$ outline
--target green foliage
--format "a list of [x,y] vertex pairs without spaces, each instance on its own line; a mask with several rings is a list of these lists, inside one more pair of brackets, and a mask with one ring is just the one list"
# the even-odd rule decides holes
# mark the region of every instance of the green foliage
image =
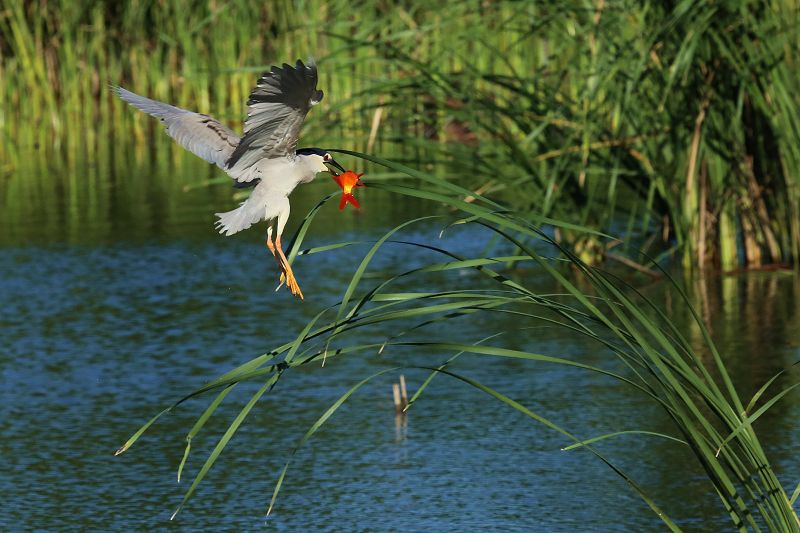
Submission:
[[[572,443],[567,449],[583,449],[601,459],[630,485],[672,531],[680,528],[634,480],[592,446],[597,441],[632,432],[669,440],[688,448],[703,468],[722,505],[740,531],[800,531],[800,523],[791,503],[795,498],[779,483],[752,425],[767,410],[798,385],[792,385],[779,392],[770,391],[776,380],[770,380],[744,405],[702,320],[695,314],[693,319],[702,336],[702,347],[695,346],[653,303],[610,273],[586,264],[526,219],[480,196],[470,204],[460,199],[471,191],[426,174],[426,199],[456,209],[459,214],[447,224],[479,224],[494,233],[504,247],[521,251],[514,256],[462,257],[450,251],[425,244],[406,243],[434,252],[441,260],[392,276],[373,285],[363,275],[392,235],[423,219],[409,221],[387,232],[365,255],[338,305],[321,310],[292,341],[278,347],[214,379],[179,402],[210,391],[218,393],[187,436],[187,455],[191,437],[196,436],[234,385],[251,379],[263,383],[234,419],[195,478],[180,506],[184,505],[260,397],[277,384],[283,374],[299,366],[321,363],[325,358],[350,357],[367,352],[390,350],[401,355],[406,347],[438,359],[439,354],[451,354],[444,363],[428,365],[431,376],[410,402],[411,409],[435,374],[456,378],[568,438]],[[466,353],[489,358],[513,358],[537,364],[565,365],[626,383],[660,406],[673,423],[674,435],[628,429],[584,439],[519,402],[457,371],[457,357]],[[521,329],[540,323],[562,327],[595,343],[609,358],[606,365],[598,366],[567,358],[505,347],[499,331],[477,342],[432,337],[426,326],[470,317],[479,319],[497,312],[517,316]],[[528,262],[549,273],[562,289],[562,294],[543,295],[495,270],[508,261]],[[391,368],[361,379],[332,404],[301,438],[298,447],[305,443],[353,393],[375,376],[398,369]],[[318,211],[309,212],[291,245],[292,257],[331,250],[332,245],[302,250],[302,238]],[[394,289],[405,281],[421,281],[430,285],[436,273],[446,276],[448,290],[411,291]],[[359,334],[388,324],[397,333],[383,342],[358,343]],[[397,172],[420,178],[420,173],[381,158],[362,156]],[[158,415],[128,440],[118,453],[127,450],[162,414]],[[384,188],[400,195],[418,190],[371,182],[370,187]],[[269,509],[273,508],[289,467],[288,461],[277,482]],[[564,260],[550,259],[539,252],[544,247],[558,251]],[[577,272],[575,277],[566,276],[561,265],[566,262]],[[673,285],[689,310],[694,313],[678,284]],[[451,275],[458,271],[474,273],[468,277]]]
[[[412,34],[388,31],[377,36],[361,31],[348,38],[353,45],[377,50],[396,77],[368,92],[377,96],[392,91],[385,105],[406,117],[404,143],[411,139],[450,160],[462,183],[475,190],[503,196],[518,209],[565,218],[608,232],[614,227],[630,241],[677,243],[687,266],[711,263],[728,271],[740,264],[755,267],[768,263],[797,263],[800,240],[797,186],[800,172],[800,80],[796,75],[800,53],[800,12],[795,2],[751,0],[744,2],[689,1],[675,2],[597,2],[494,3],[485,9],[465,6],[444,21],[434,14],[438,7],[418,8],[411,13],[417,24]],[[563,238],[595,263],[607,251],[593,238],[568,234]]]
[[[796,74],[800,57],[800,14],[795,0],[747,0],[742,2],[621,0],[458,3],[347,1],[121,2],[10,2],[0,13],[0,136],[0,156],[14,168],[18,147],[43,147],[38,153],[49,160],[83,161],[109,142],[140,145],[155,126],[146,118],[126,112],[105,87],[109,82],[126,84],[134,91],[213,114],[237,127],[255,74],[269,64],[314,55],[322,63],[322,87],[329,93],[321,111],[312,115],[307,138],[346,137],[350,145],[432,163],[440,173],[475,191],[503,198],[518,210],[563,219],[621,236],[657,253],[680,249],[685,266],[712,264],[725,270],[771,263],[796,263],[800,254],[800,80]],[[557,236],[593,264],[614,256],[597,238],[565,230]]]

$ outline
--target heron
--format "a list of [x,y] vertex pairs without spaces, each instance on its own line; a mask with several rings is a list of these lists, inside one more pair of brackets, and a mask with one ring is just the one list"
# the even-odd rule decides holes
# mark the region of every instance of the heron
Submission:
[[298,138],[307,113],[323,99],[323,92],[317,89],[317,68],[313,59],[304,64],[299,59],[294,66],[285,63],[280,67],[274,66],[259,78],[247,101],[248,110],[241,137],[213,117],[147,98],[120,87],[113,88],[121,99],[142,111],[158,119],[165,125],[167,134],[183,147],[208,162],[217,165],[231,177],[235,188],[252,188],[251,195],[234,210],[216,214],[215,226],[222,235],[229,236],[244,230],[261,221],[268,221],[266,245],[278,264],[281,272],[279,288],[284,281],[293,295],[304,298],[281,244],[281,236],[290,214],[289,196],[297,185],[311,182],[321,171],[337,175],[336,170],[346,171],[326,150],[318,148],[297,148]]

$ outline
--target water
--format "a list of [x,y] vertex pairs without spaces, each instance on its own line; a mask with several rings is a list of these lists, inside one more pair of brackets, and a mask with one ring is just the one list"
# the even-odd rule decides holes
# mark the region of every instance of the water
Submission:
[[[294,300],[286,291],[273,292],[278,272],[263,246],[260,228],[228,240],[212,232],[212,212],[231,209],[230,188],[220,186],[183,192],[183,187],[209,174],[206,166],[181,159],[178,166],[150,166],[125,160],[101,169],[44,174],[41,165],[21,170],[0,183],[0,331],[1,409],[0,414],[0,530],[310,530],[367,531],[371,530],[640,531],[664,529],[659,520],[618,476],[586,452],[560,452],[566,439],[458,381],[440,375],[405,420],[396,419],[391,402],[392,373],[362,387],[294,457],[273,516],[263,517],[279,472],[303,433],[340,395],[364,377],[392,365],[439,364],[447,355],[395,350],[330,359],[324,368],[314,365],[290,371],[256,407],[175,522],[168,519],[215,442],[259,384],[240,385],[195,440],[182,483],[174,479],[185,436],[209,399],[191,400],[153,426],[125,455],[112,454],[150,416],[203,382],[294,337],[310,317],[339,299],[367,245],[299,258],[294,266],[307,301]],[[713,279],[692,286],[692,296],[710,325],[745,398],[779,369],[800,359],[799,281],[791,276],[771,275]],[[664,414],[633,390],[607,378],[557,366],[463,355],[452,369],[490,385],[584,438],[620,429],[645,429],[675,434]],[[698,466],[680,445],[647,437],[622,437],[598,447],[636,480],[688,531],[728,530],[731,526]],[[369,189],[358,191],[364,209],[340,213],[332,203],[323,208],[309,236],[308,245],[375,238],[398,221],[427,212],[427,205],[396,201]],[[543,329],[517,330],[518,325],[496,316],[430,329],[424,334],[475,341],[487,332],[510,331],[498,344],[604,365],[607,356],[566,331]],[[785,485],[793,488],[800,476],[797,464],[799,398],[794,393],[761,420],[758,429]],[[448,231],[445,241],[438,241],[439,223],[424,223],[401,234],[403,240],[438,243],[465,254],[481,255],[487,236],[469,227]],[[398,244],[379,255],[369,273],[400,272],[431,258],[427,253]],[[293,196],[293,225],[335,185],[322,178]],[[697,339],[678,300],[660,283],[642,287]],[[524,272],[528,282],[550,292],[556,288],[536,271]],[[428,375],[419,369],[403,370],[412,391]]]

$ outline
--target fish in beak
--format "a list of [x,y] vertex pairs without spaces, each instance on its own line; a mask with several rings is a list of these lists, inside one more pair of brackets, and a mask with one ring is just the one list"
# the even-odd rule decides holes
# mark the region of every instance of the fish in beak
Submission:
[[340,174],[333,175],[332,178],[342,189],[342,196],[339,205],[339,209],[343,210],[348,203],[352,204],[356,208],[360,208],[360,205],[352,193],[353,189],[358,187],[362,187],[365,185],[359,181],[363,173],[357,174],[351,170],[347,170]]

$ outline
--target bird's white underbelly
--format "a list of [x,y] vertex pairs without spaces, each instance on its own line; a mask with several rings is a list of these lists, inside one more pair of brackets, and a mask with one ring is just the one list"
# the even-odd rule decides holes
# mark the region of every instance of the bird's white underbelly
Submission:
[[253,190],[247,201],[253,208],[261,211],[262,215],[262,220],[268,220],[278,216],[288,202],[288,193],[280,188],[277,189],[263,179]]
[[291,160],[287,158],[277,158],[275,159],[264,159],[241,172],[235,172],[235,168],[228,171],[231,177],[240,182],[248,183],[254,180],[260,180],[258,187],[262,189],[267,188],[272,193],[288,196],[298,184],[312,182],[317,172],[310,169],[298,159]]

